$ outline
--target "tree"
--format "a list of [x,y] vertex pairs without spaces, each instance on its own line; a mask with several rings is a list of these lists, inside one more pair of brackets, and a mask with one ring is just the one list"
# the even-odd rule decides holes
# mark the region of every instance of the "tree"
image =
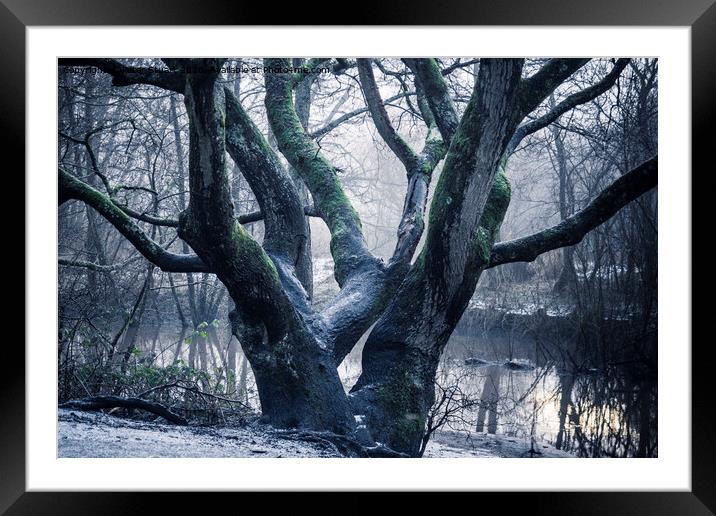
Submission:
[[[127,238],[147,260],[165,272],[212,273],[224,284],[235,306],[230,317],[233,330],[254,372],[264,419],[278,427],[296,427],[350,435],[356,430],[355,415],[363,415],[373,440],[403,453],[418,456],[428,413],[435,397],[434,379],[440,357],[484,270],[517,261],[531,261],[544,252],[574,244],[636,198],[657,185],[656,155],[613,182],[584,209],[566,218],[556,226],[516,240],[495,242],[511,197],[506,162],[524,137],[545,127],[578,104],[589,101],[610,88],[629,60],[618,60],[606,78],[565,98],[540,116],[529,118],[568,78],[587,64],[588,59],[551,59],[540,63],[536,72],[527,75],[523,59],[481,59],[468,104],[459,113],[445,77],[452,71],[433,59],[405,59],[401,77],[411,77],[415,86],[413,110],[425,124],[425,139],[419,152],[403,139],[389,118],[372,70],[383,65],[363,58],[353,63],[339,58],[295,62],[285,59],[264,59],[264,107],[275,149],[247,113],[234,89],[222,82],[224,59],[164,59],[163,68],[130,66],[112,59],[61,60],[60,65],[94,66],[111,75],[116,88],[143,83],[182,95],[189,123],[188,204],[176,219],[138,213],[115,199],[111,184],[103,191],[63,169],[58,170],[59,204],[75,198],[93,208]],[[295,71],[295,63],[311,70],[322,64],[336,74],[356,66],[368,113],[379,135],[404,166],[408,181],[396,248],[387,262],[377,258],[366,245],[359,217],[345,193],[338,168],[327,159],[306,123],[313,75]],[[331,232],[330,246],[339,293],[319,312],[312,305],[310,229],[306,214],[320,217]],[[336,368],[372,325],[363,353],[361,377],[347,395]],[[257,201],[261,213],[237,214],[232,196],[232,177],[227,154],[245,179]],[[158,244],[135,221],[173,228],[195,253],[176,253]],[[427,202],[432,175],[442,161],[442,168],[426,221]],[[243,224],[263,220],[263,243],[256,241]],[[474,66],[474,60],[450,66]],[[304,186],[313,202],[307,205]]]

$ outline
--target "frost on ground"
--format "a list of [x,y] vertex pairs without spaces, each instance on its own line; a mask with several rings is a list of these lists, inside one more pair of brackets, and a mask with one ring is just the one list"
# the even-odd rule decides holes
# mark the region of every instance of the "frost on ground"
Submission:
[[85,412],[59,408],[58,457],[137,457],[146,458],[169,457],[198,457],[202,458],[223,457],[332,457],[337,455],[332,445],[302,441],[280,436],[275,432],[250,425],[236,428],[192,426],[184,427],[154,422],[147,422],[121,418],[97,412]]
[[[182,427],[154,422],[140,421],[112,416],[98,412],[84,412],[59,408],[58,425],[58,457],[128,457],[151,458],[166,457],[201,458],[224,457],[300,457],[323,458],[340,456],[332,444],[302,440],[258,424],[235,428],[195,426]],[[467,435],[455,432],[437,432],[428,446],[424,457],[530,457],[530,442],[515,438],[480,434]],[[547,445],[538,445],[534,448],[541,452],[534,457],[572,457]]]
[[532,446],[529,439],[501,435],[478,433],[466,433],[450,431],[436,432],[427,446],[424,457],[459,458],[575,458],[571,454],[558,450],[546,443],[536,443]]

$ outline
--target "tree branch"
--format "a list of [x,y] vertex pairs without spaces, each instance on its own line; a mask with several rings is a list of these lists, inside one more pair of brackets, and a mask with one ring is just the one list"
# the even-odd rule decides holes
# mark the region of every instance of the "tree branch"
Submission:
[[58,264],[64,266],[86,268],[99,272],[109,272],[123,268],[132,262],[140,258],[139,256],[135,256],[122,263],[107,265],[103,265],[92,262],[80,260],[73,260],[61,258],[58,259]]
[[268,252],[282,256],[288,261],[297,265],[297,277],[305,284],[311,271],[305,269],[309,266],[301,259],[308,253],[307,246],[308,230],[304,215],[304,206],[299,191],[288,173],[281,164],[276,154],[245,111],[232,91],[228,88],[224,88],[226,103],[226,145],[230,155],[247,181],[259,204],[261,215],[239,216],[239,222],[246,223],[264,219],[265,231],[263,246]]
[[98,128],[86,134],[84,140],[81,140],[66,134],[59,132],[59,135],[73,142],[84,146],[90,158],[91,167],[94,172],[101,180],[108,194],[111,201],[120,209],[131,217],[157,226],[172,227],[178,227],[178,220],[174,219],[164,219],[136,211],[125,205],[121,204],[114,198],[114,194],[118,191],[123,189],[132,190],[144,190],[156,196],[157,192],[148,188],[139,186],[127,186],[121,185],[117,187],[112,187],[110,182],[106,175],[100,171],[98,162],[89,140],[92,135],[104,128]]
[[550,59],[540,70],[530,77],[522,81],[521,85],[522,101],[521,100],[523,117],[532,111],[553,91],[570,76],[580,68],[590,61],[590,59],[560,58],[558,59]]
[[[332,131],[345,122],[350,119],[365,113],[368,112],[368,107],[359,108],[341,115],[326,124],[322,127],[311,132],[308,133],[314,140]],[[402,98],[408,97],[411,95],[415,95],[415,92],[409,92],[407,93],[403,93],[397,94],[385,99],[385,103],[389,103]]]
[[[125,213],[131,217],[137,220],[158,226],[176,228],[179,224],[179,220],[170,218],[162,218],[138,212],[123,205],[117,204],[116,200],[112,199],[116,206]],[[241,224],[246,224],[253,223],[264,220],[264,213],[260,210],[238,215],[236,220]],[[312,217],[320,217],[320,215],[313,206],[304,206],[304,215]]]
[[[265,104],[270,125],[276,137],[279,148],[290,164],[299,174],[312,194],[315,206],[326,223],[331,233],[331,251],[335,265],[335,276],[339,285],[343,285],[349,276],[369,268],[373,269],[379,266],[379,262],[369,251],[364,240],[359,217],[346,196],[341,185],[336,168],[321,154],[320,149],[305,131],[299,119],[292,101],[292,89],[291,78],[285,74],[277,73],[265,74],[266,91]],[[282,59],[270,59],[265,61],[268,67],[280,69],[288,67],[288,63]]]
[[156,217],[151,215],[139,212],[119,203],[113,198],[111,198],[112,202],[121,210],[129,216],[137,220],[157,226],[178,228],[179,223],[178,219]]
[[423,148],[418,156],[397,134],[390,122],[373,76],[370,60],[359,60],[358,65],[367,104],[379,133],[405,166],[408,182],[401,219],[398,229],[398,239],[386,272],[369,270],[354,277],[344,285],[340,292],[321,313],[333,345],[335,362],[339,363],[351,350],[360,337],[373,322],[390,299],[390,295],[405,276],[424,229],[424,216],[432,173],[446,152],[446,147],[437,129],[430,107],[425,103],[419,104],[428,130]]
[[397,133],[390,121],[376,84],[370,59],[358,59],[358,68],[365,99],[377,130],[382,138],[404,165],[409,181],[398,231],[398,239],[390,265],[409,262],[418,243],[424,227],[423,220],[431,175],[434,169],[445,154],[446,148],[434,127],[434,118],[429,106],[425,106],[425,117],[428,128],[424,147],[419,156]]
[[209,272],[208,268],[197,255],[191,255],[175,254],[167,251],[143,232],[120,207],[113,203],[110,198],[62,169],[58,169],[58,182],[60,205],[71,198],[82,201],[96,210],[124,236],[128,239],[143,256],[162,270],[166,272]]
[[[238,216],[237,221],[242,224],[254,223],[260,221],[264,220],[264,215],[262,211],[256,211],[244,214]],[[320,215],[314,207],[309,205],[310,206],[304,206],[304,210],[303,212],[305,216],[314,217],[320,217]]]
[[435,59],[404,59],[405,64],[413,70],[423,90],[444,142],[450,142],[458,126],[460,121],[439,67]]
[[586,207],[555,226],[529,236],[496,244],[492,250],[488,268],[512,262],[531,262],[543,253],[559,248],[574,245],[580,242],[586,234],[612,217],[623,207],[657,185],[658,167],[658,157],[656,156],[617,179],[603,191]]
[[380,96],[372,69],[372,60],[368,59],[358,59],[357,63],[361,85],[364,93],[365,100],[376,128],[382,138],[403,164],[407,170],[413,170],[417,167],[418,157],[408,144],[401,138],[393,127],[391,123],[384,105]]
[[83,58],[62,58],[58,60],[58,66],[85,67],[95,67],[112,76],[112,84],[118,87],[136,84],[145,84],[184,94],[184,74],[177,71],[153,69],[127,66],[113,59]]
[[473,59],[466,61],[462,61],[458,60],[458,61],[452,64],[441,70],[441,74],[444,76],[448,75],[457,69],[467,67],[480,62],[479,58]]
[[[426,274],[431,283],[430,288],[441,289],[447,299],[464,288],[467,283],[464,276],[473,262],[473,256],[478,255],[489,245],[495,228],[502,220],[493,215],[494,207],[487,203],[492,198],[509,198],[509,187],[504,180],[496,181],[500,159],[510,136],[519,122],[519,99],[523,59],[484,59],[468,105],[452,140],[431,204],[429,225],[423,250]],[[478,243],[466,245],[482,232]],[[481,226],[490,226],[489,231],[478,231]],[[429,270],[440,271],[436,274]]]
[[[189,157],[189,182],[190,198],[188,208],[181,214],[178,235],[188,243],[226,287],[236,307],[233,313],[232,328],[245,346],[264,346],[282,340],[298,320],[288,295],[292,283],[284,289],[280,275],[299,283],[290,273],[283,274],[285,257],[269,254],[236,220],[226,160],[227,124],[227,106],[226,88],[221,84],[217,71],[187,75],[184,99],[189,121],[190,150]],[[218,68],[223,61],[207,59],[189,59],[185,66],[209,70]],[[303,206],[299,205],[299,217],[303,220]]]
[[124,398],[116,396],[95,396],[87,398],[72,400],[59,405],[60,408],[67,408],[85,411],[94,411],[109,408],[120,407],[130,409],[141,409],[165,418],[167,420],[175,424],[184,426],[188,425],[188,421],[180,415],[176,414],[163,405],[138,398]]
[[[423,252],[411,269],[409,257],[405,262],[404,257],[413,254],[407,251],[402,257],[396,246],[396,267],[389,266],[387,273],[380,277],[363,277],[358,285],[348,284],[323,313],[334,338],[335,360],[339,363],[368,327],[386,307],[404,303],[408,305],[422,302],[423,296],[429,295],[426,289],[432,287],[436,293],[434,299],[446,300],[448,289],[462,284],[463,270],[470,265],[470,257],[477,252],[464,252],[472,247],[467,244],[475,233],[484,204],[488,199],[493,179],[485,170],[477,170],[476,162],[479,151],[502,154],[507,139],[483,137],[486,127],[498,126],[505,121],[517,125],[513,110],[507,112],[512,100],[516,99],[521,69],[521,60],[490,60],[481,69],[481,78],[455,136],[459,143],[452,141],[431,207],[430,224]],[[486,104],[499,98],[507,100],[499,105],[503,110],[493,115]],[[446,282],[430,286],[426,281],[445,277]],[[445,235],[458,233],[452,228],[460,228],[462,235],[447,239]],[[441,272],[434,275],[427,271],[428,266]],[[427,184],[422,190],[416,194],[427,195]],[[401,292],[411,292],[400,300]],[[485,91],[498,92],[491,95],[484,95]],[[422,228],[423,221],[419,219],[417,227]],[[431,102],[430,107],[431,112],[437,103]],[[411,237],[406,242],[416,243]],[[502,80],[507,75],[510,81]]]
[[595,84],[571,95],[566,98],[547,113],[532,121],[519,126],[511,139],[505,154],[507,156],[511,155],[525,137],[545,127],[555,121],[562,115],[571,109],[579,105],[584,104],[598,97],[610,89],[617,80],[623,70],[629,63],[631,59],[619,59],[609,73],[602,80]]

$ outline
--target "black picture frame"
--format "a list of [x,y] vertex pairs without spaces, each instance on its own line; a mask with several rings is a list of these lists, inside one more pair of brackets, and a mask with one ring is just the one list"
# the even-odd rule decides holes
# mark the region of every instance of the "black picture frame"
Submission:
[[[469,0],[400,2],[395,0],[365,0],[355,12],[338,15],[334,4],[319,2],[276,5],[272,3],[214,0],[161,2],[153,0],[129,0],[109,2],[86,0],[0,0],[0,114],[3,148],[18,159],[11,168],[5,156],[5,193],[25,191],[23,178],[25,137],[25,34],[27,26],[58,25],[277,25],[289,24],[366,25],[522,25],[691,26],[692,41],[692,168],[708,174],[714,167],[708,159],[713,146],[710,128],[716,118],[716,70],[716,0],[667,0],[651,3],[638,0],[509,0],[498,3]],[[713,388],[707,352],[709,339],[693,342],[672,342],[667,345],[692,346],[692,492],[660,492],[510,493],[505,503],[505,493],[480,493],[481,500],[509,504],[509,508],[553,514],[713,514],[716,510],[714,432],[709,422]],[[163,506],[162,513],[186,506],[186,497],[180,494],[44,492],[25,492],[25,351],[16,343],[4,347],[5,366],[0,374],[0,511],[9,514],[129,514],[150,508],[154,500]],[[214,503],[235,494],[202,493]],[[24,233],[13,235],[8,227],[5,236],[24,243]],[[14,245],[13,260],[18,263],[19,245]],[[243,503],[253,502],[241,494]],[[33,273],[25,267],[25,276]],[[18,182],[10,187],[12,177]]]

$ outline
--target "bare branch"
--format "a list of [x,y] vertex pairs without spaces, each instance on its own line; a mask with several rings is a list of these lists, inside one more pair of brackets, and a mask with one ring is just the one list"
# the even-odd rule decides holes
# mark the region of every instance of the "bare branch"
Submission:
[[[263,220],[264,216],[263,212],[259,211],[255,211],[245,214],[239,215],[237,219],[239,223],[243,224],[247,224],[257,222]],[[320,215],[316,209],[312,206],[304,206],[304,215],[312,217],[320,217]]]
[[[132,218],[151,224],[158,226],[175,228],[179,226],[179,220],[170,218],[162,218],[138,212],[126,206],[118,204],[116,200],[112,199],[116,206]],[[238,215],[236,220],[241,224],[245,224],[254,223],[265,219],[264,213],[260,210],[244,214]],[[320,217],[320,215],[313,206],[304,206],[304,215],[314,217]]]
[[403,164],[407,170],[411,170],[415,169],[417,165],[418,157],[408,144],[401,138],[393,127],[391,123],[379,92],[373,73],[370,59],[358,59],[358,69],[365,100],[376,128],[382,138]]
[[157,226],[178,228],[179,223],[178,219],[164,218],[157,217],[139,212],[119,203],[113,198],[111,198],[112,202],[121,210],[129,216],[135,219]]
[[[343,123],[364,113],[368,112],[368,108],[364,107],[342,114],[322,127],[311,132],[309,134],[312,138],[317,139],[334,130]],[[389,103],[399,99],[408,97],[415,94],[415,92],[408,92],[394,95],[386,99],[385,98],[385,103]]]
[[453,64],[441,70],[441,74],[444,76],[448,75],[454,71],[458,69],[468,67],[480,62],[479,58],[475,59],[464,61],[458,60]]
[[619,59],[607,76],[597,83],[591,86],[569,96],[544,115],[519,127],[511,139],[505,154],[507,156],[511,155],[523,139],[527,136],[545,127],[555,121],[563,114],[577,106],[588,102],[608,91],[617,80],[625,67],[629,64],[630,59]]
[[156,242],[150,238],[132,221],[128,215],[107,196],[63,170],[58,168],[59,194],[60,204],[71,199],[81,200],[96,210],[134,245],[143,256],[162,270],[166,272],[209,272],[208,268],[198,256],[177,254],[166,251]]
[[658,157],[656,156],[616,180],[596,197],[588,206],[555,226],[529,236],[496,244],[492,250],[488,268],[512,262],[531,262],[543,253],[559,248],[574,245],[580,242],[586,234],[612,217],[623,207],[657,185],[658,167]]
[[140,258],[139,256],[135,256],[121,263],[106,265],[96,264],[98,263],[79,260],[73,260],[61,258],[58,259],[58,264],[64,266],[86,268],[99,272],[105,272],[105,273],[124,268],[126,266]]
[[571,75],[591,60],[589,59],[563,58],[550,59],[540,70],[530,77],[522,81],[520,88],[522,93],[522,103],[523,116],[525,116],[535,109],[544,99]]
[[156,196],[157,192],[151,189],[140,186],[130,186],[122,185],[115,187],[112,186],[107,176],[100,171],[96,155],[89,141],[91,136],[103,128],[98,128],[86,134],[83,140],[74,137],[60,132],[59,135],[68,140],[84,146],[90,158],[90,162],[92,170],[101,180],[108,194],[111,201],[120,209],[131,217],[157,226],[172,227],[178,227],[178,220],[174,219],[164,219],[136,211],[121,203],[113,195],[120,190],[141,190],[146,191]]

